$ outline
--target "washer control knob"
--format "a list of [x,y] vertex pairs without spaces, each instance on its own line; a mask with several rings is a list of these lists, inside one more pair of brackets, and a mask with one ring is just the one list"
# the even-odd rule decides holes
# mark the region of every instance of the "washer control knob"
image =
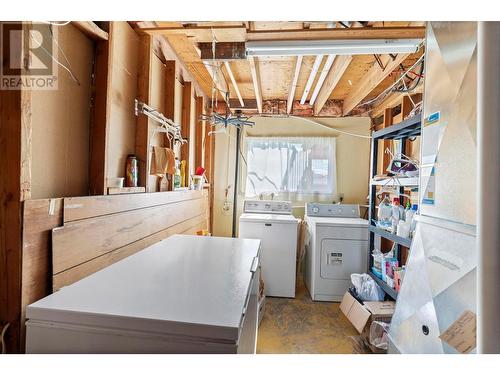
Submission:
[[312,212],[316,214],[319,213],[319,207],[315,206],[312,207]]

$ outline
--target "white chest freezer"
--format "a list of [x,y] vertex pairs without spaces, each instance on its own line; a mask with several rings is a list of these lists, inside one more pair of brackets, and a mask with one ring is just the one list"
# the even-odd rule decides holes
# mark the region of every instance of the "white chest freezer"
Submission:
[[227,238],[175,235],[118,262],[51,295],[27,307],[27,322],[26,353],[255,353],[257,329],[257,303],[260,241]]

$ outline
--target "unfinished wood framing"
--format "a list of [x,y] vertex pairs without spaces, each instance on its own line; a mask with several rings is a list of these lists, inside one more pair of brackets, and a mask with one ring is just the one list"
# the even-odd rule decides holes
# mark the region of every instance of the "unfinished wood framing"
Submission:
[[390,56],[382,56],[380,59],[384,68],[382,69],[376,62],[366,74],[363,80],[355,87],[351,91],[344,101],[343,111],[344,115],[347,115],[376,87],[396,68],[408,57],[408,54],[397,54],[394,59]]
[[94,79],[94,103],[90,129],[90,149],[89,172],[89,193],[92,195],[102,195],[106,194],[107,188],[106,180],[107,174],[107,153],[109,133],[109,120],[111,96],[111,81],[113,65],[112,41],[113,35],[113,22],[110,22],[109,39],[102,41],[96,41],[95,50]]
[[[137,93],[139,101],[149,104],[151,99],[151,79],[153,51],[153,41],[151,35],[143,35],[139,37],[138,62]],[[145,187],[146,192],[150,192],[151,188],[149,185],[150,143],[149,118],[143,115],[138,115],[136,123],[135,151],[139,164],[139,177],[138,182],[140,187]]]
[[55,199],[47,199],[25,200],[23,210],[22,255],[22,278],[21,301],[21,351],[24,350],[25,327],[24,323],[26,306],[52,293],[52,284],[50,270],[52,266],[52,245],[51,237],[52,229],[63,224],[63,198],[57,198]]
[[303,56],[299,55],[296,59],[294,72],[292,78],[289,91],[287,103],[287,114],[290,114],[291,112],[294,99],[297,86],[297,83],[299,76],[302,63]]
[[258,59],[255,57],[250,56],[248,59],[250,66],[255,96],[255,99],[257,103],[258,112],[262,114],[262,95],[260,77]]
[[196,110],[195,111],[195,159],[194,157],[195,168],[203,165],[203,130],[205,125],[201,118],[204,111],[204,98],[198,95],[195,99]]
[[230,78],[231,83],[235,92],[240,103],[241,107],[244,107],[244,102],[241,95],[239,88],[232,71],[229,62],[225,61],[224,64],[225,67],[228,74]]
[[212,42],[204,42],[202,43],[198,43],[198,47],[200,51],[200,56],[202,60],[210,60],[214,59],[221,60],[229,60],[246,59],[246,47],[244,42],[219,42],[215,44],[215,57],[214,55],[213,46]]
[[90,21],[72,21],[73,26],[74,25],[82,31],[91,38],[97,40],[108,40],[109,36],[107,32],[98,27],[94,22]]
[[350,64],[352,60],[352,56],[348,55],[342,55],[340,56],[336,56],[335,60],[328,73],[314,104],[314,113],[319,114],[323,108],[323,107]]
[[[5,339],[7,353],[18,353],[21,349],[20,320],[21,316],[22,242],[22,201],[30,198],[31,180],[31,92],[24,89],[0,91],[0,152],[4,155],[0,160],[0,196],[2,204],[0,206],[0,322],[9,324]],[[25,69],[29,68],[29,60],[21,57],[30,55],[28,50],[30,23],[20,23],[7,25],[23,32],[23,40],[12,41],[16,46],[11,46],[10,51],[3,50],[9,56],[2,56],[7,61],[12,58],[16,58],[23,62],[19,75]],[[17,57],[12,56],[8,53],[19,53]]]
[[181,186],[188,186],[189,176],[189,142],[191,141],[189,138],[190,133],[191,117],[191,99],[193,96],[193,92],[191,82],[184,82],[182,93],[182,106],[181,127],[181,131],[182,137],[188,141],[188,143],[181,145],[180,156],[180,160],[186,160],[185,172],[186,170],[185,180]]

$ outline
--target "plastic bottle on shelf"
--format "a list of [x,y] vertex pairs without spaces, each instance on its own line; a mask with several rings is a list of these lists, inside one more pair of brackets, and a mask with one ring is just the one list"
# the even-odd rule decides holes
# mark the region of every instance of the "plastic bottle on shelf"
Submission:
[[396,231],[397,226],[399,223],[401,213],[400,208],[399,198],[395,198],[393,199],[392,212],[392,232],[395,233]]
[[392,223],[392,206],[389,199],[388,195],[385,195],[383,199],[379,205],[378,216],[378,225],[384,228],[390,228]]
[[411,207],[410,202],[407,202],[406,207],[404,211],[404,218],[405,222],[410,223],[411,223]]

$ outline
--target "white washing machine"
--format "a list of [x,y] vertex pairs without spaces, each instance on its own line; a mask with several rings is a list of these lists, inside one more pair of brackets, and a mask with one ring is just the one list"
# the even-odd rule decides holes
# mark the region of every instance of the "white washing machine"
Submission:
[[246,200],[244,204],[244,213],[240,216],[239,225],[239,238],[261,239],[261,267],[264,284],[264,292],[266,296],[295,298],[296,280],[296,259],[298,228],[298,219],[293,216],[291,203],[286,201],[272,201]]
[[305,284],[310,293],[312,299],[316,301],[340,301],[351,284],[350,277],[352,273],[365,273],[368,266],[368,221],[360,218],[359,205],[350,205],[307,203],[305,219],[308,229],[309,240],[306,244],[306,251],[304,269],[304,278]]

